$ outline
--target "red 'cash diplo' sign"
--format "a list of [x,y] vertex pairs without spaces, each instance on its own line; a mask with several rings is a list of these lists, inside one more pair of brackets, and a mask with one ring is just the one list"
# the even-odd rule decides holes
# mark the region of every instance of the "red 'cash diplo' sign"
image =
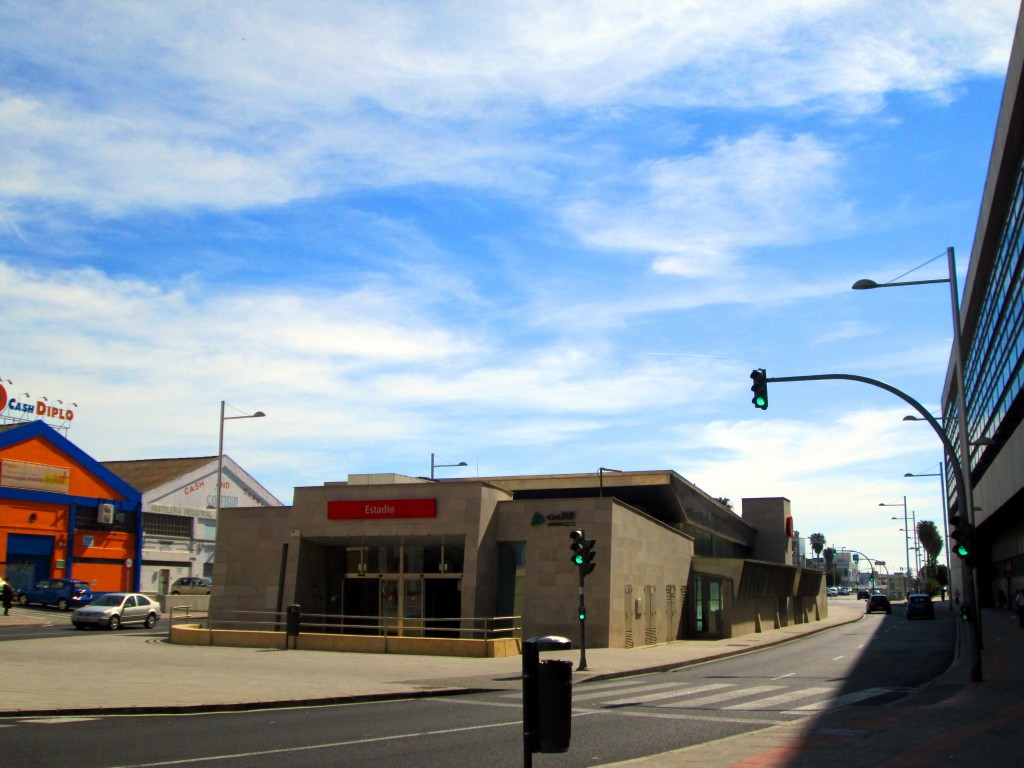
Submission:
[[375,500],[347,501],[331,501],[327,503],[327,519],[336,520],[397,519],[422,518],[436,518],[436,499],[422,499]]

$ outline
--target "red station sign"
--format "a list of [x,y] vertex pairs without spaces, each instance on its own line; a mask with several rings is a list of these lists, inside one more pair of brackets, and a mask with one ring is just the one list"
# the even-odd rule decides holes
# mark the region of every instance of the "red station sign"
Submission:
[[352,501],[328,501],[327,506],[327,519],[336,520],[400,519],[419,518],[436,518],[436,499],[427,499],[368,500]]

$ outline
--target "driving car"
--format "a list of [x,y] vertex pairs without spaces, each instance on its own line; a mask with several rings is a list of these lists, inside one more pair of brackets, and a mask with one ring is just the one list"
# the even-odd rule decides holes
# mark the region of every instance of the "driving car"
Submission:
[[203,577],[182,577],[172,583],[170,593],[173,595],[207,595],[211,594],[212,584],[211,580]]
[[63,611],[89,604],[93,598],[92,592],[87,582],[61,578],[39,580],[34,586],[25,588],[18,592],[17,599],[20,605],[25,606],[36,604],[47,606],[54,606]]
[[97,598],[89,605],[75,610],[72,615],[71,620],[76,629],[83,629],[88,626],[103,627],[112,630],[118,630],[122,625],[141,624],[148,628],[154,628],[161,615],[160,605],[149,597],[139,593],[106,593]]
[[877,594],[870,596],[867,602],[865,613],[869,614],[875,611],[883,611],[887,614],[891,614],[891,604],[886,595]]
[[860,589],[857,593],[858,600],[866,600],[870,598],[870,594],[869,590],[865,589]]
[[929,595],[925,594],[912,594],[907,596],[906,615],[908,620],[915,618],[926,618],[935,619],[934,605]]

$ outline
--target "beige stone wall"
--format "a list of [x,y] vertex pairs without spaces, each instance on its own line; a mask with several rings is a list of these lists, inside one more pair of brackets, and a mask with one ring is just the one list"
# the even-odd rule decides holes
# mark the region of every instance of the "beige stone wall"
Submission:
[[[578,569],[572,564],[570,531],[583,529],[589,539],[595,539],[595,569],[586,579],[587,647],[622,647],[626,646],[627,612],[625,608],[626,586],[632,586],[635,595],[644,596],[644,587],[651,586],[654,641],[661,642],[677,638],[679,623],[685,615],[683,596],[693,554],[693,540],[679,532],[607,497],[557,500],[522,500],[500,504],[497,541],[525,541],[524,638],[551,634],[569,637],[578,646],[580,625],[576,614],[579,598]],[[666,586],[676,587],[676,605],[671,627],[666,609]],[[644,645],[646,624],[642,627],[637,645]]]
[[278,585],[284,544],[289,543],[289,528],[292,510],[288,507],[268,507],[264,508],[229,508],[221,510],[218,523],[217,546],[210,606],[211,611],[236,611],[241,610],[272,611],[277,609]]

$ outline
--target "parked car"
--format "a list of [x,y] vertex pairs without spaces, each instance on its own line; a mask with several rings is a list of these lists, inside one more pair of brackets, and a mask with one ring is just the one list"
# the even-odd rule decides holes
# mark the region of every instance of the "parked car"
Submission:
[[929,595],[925,594],[912,594],[907,596],[906,616],[908,620],[914,618],[926,618],[935,619],[935,614],[934,605]]
[[837,587],[827,587],[827,596],[831,597],[834,596],[838,596],[839,592]]
[[26,588],[19,591],[17,597],[18,602],[24,606],[31,604],[54,606],[63,611],[89,604],[94,599],[91,590],[87,582],[61,578],[40,580],[32,587]]
[[869,614],[875,611],[883,611],[887,614],[891,614],[892,610],[890,600],[884,595],[876,594],[870,596],[867,602],[865,612]]
[[133,624],[141,624],[148,628],[154,627],[161,616],[160,605],[145,595],[137,593],[106,593],[97,598],[90,605],[74,610],[71,619],[76,629],[82,629],[88,626],[105,627],[111,630],[118,630],[122,625]]
[[844,586],[838,587],[838,592],[840,596],[847,596],[851,594],[850,588]]
[[868,600],[871,595],[870,591],[865,589],[860,589],[857,593],[857,599],[859,600],[863,599],[864,600]]
[[172,595],[207,595],[211,594],[212,584],[211,580],[203,577],[182,577],[173,582],[170,591]]

